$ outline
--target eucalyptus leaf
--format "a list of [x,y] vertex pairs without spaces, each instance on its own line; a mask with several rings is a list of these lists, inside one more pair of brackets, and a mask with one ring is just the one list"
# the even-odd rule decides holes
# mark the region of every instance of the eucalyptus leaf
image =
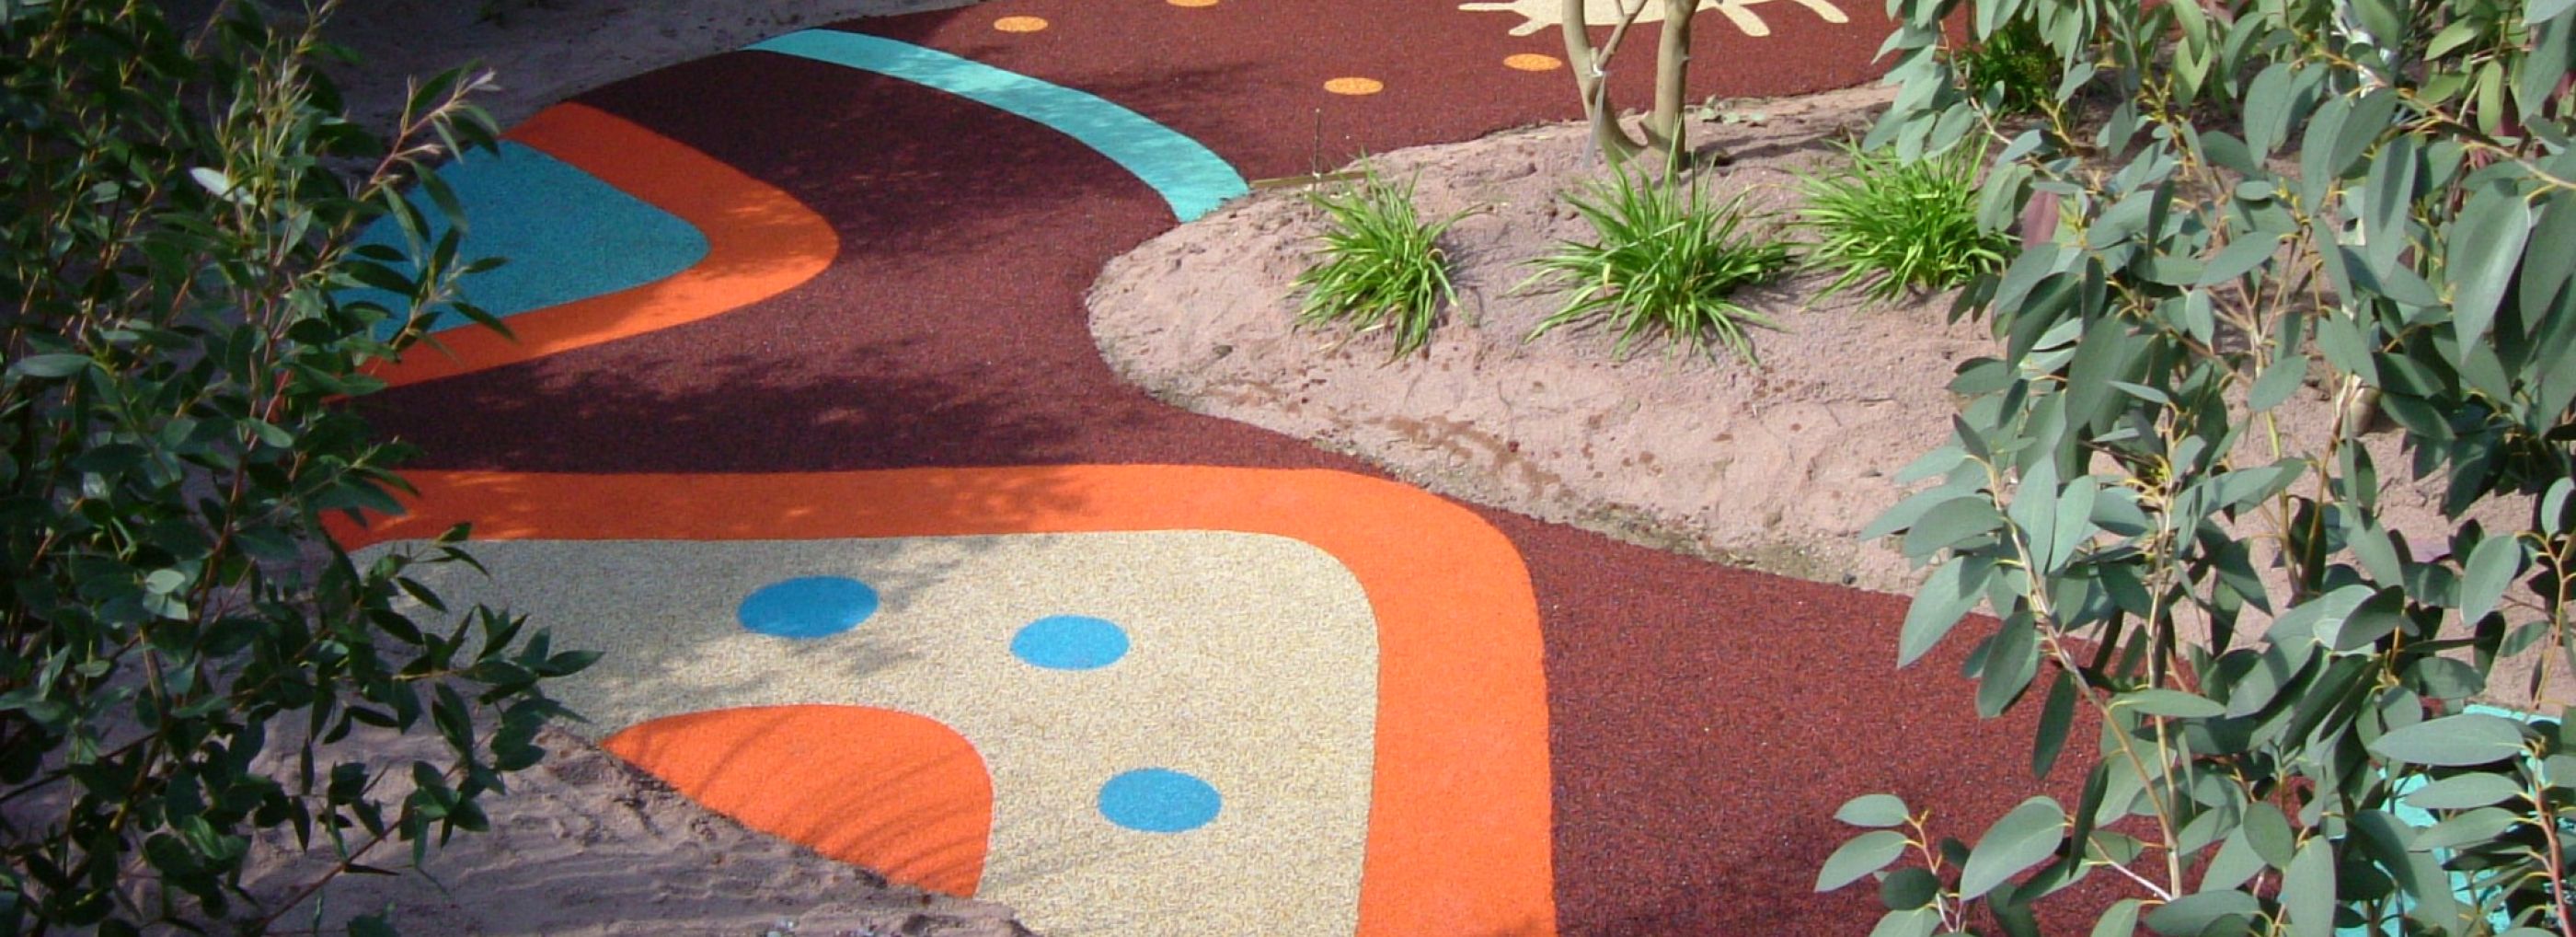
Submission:
[[2466,766],[2486,764],[2522,753],[2526,739],[2522,723],[2501,717],[2473,712],[2433,719],[2386,733],[2369,746],[2372,751],[2390,759],[2438,767]]
[[2464,566],[2459,607],[2462,621],[2475,622],[2493,611],[2524,568],[2524,546],[2518,539],[2509,535],[2486,538],[2473,550]]
[[2415,836],[2409,848],[2419,851],[2462,847],[2494,840],[2522,819],[2517,811],[2494,807],[2485,807],[2469,810],[2438,822]]
[[1918,907],[1887,912],[1870,931],[1868,937],[1931,937],[1939,927],[1941,920],[1938,912],[1930,908]]
[[2134,937],[2142,903],[2139,899],[2125,898],[2114,903],[2099,915],[2089,937]]
[[2492,805],[2522,795],[2522,785],[2506,775],[2483,773],[2469,773],[2439,779],[2406,794],[2403,799],[2407,805],[2427,810],[2457,810]]
[[2295,834],[2287,816],[2276,806],[2268,802],[2258,801],[2248,805],[2244,812],[2240,829],[2245,833],[2247,843],[2266,864],[2278,869],[2286,869],[2294,858]]
[[1890,910],[1910,910],[1922,908],[1932,903],[1941,890],[1942,882],[1924,867],[1908,865],[1889,873],[1881,882],[1881,904]]
[[2114,708],[2126,708],[2146,715],[2187,718],[2204,718],[2225,715],[2224,705],[2198,695],[2174,689],[2151,688],[2121,694],[2112,701]]
[[2198,892],[2181,896],[2156,908],[2147,915],[2145,924],[2156,933],[2170,937],[2198,937],[2223,918],[2234,916],[2250,920],[2261,913],[2261,904],[2253,896],[2234,889]]
[[2462,348],[2472,347],[2484,338],[2520,260],[2535,220],[2530,206],[2518,193],[2490,186],[2475,193],[2460,214],[2458,225],[2447,243],[2446,266],[2452,291],[2453,337]]
[[2064,838],[2066,818],[2061,807],[2053,799],[2035,796],[1998,820],[1979,838],[1959,875],[1959,893],[1963,899],[1981,897],[2018,873],[2051,858]]
[[2072,674],[2060,670],[2051,681],[2050,689],[2044,702],[2033,747],[2033,776],[2044,778],[2050,773],[2062,752],[2073,717],[2078,692]]
[[2335,857],[2331,844],[2323,837],[2311,839],[2301,847],[2283,876],[2280,897],[2293,937],[2332,937],[2336,932],[2334,917],[2338,905]]
[[88,370],[94,363],[88,355],[61,353],[27,355],[9,363],[5,372],[11,376],[45,379],[63,378]]
[[1981,556],[1953,556],[1935,570],[1916,594],[1900,631],[1898,666],[1909,665],[1931,649],[1978,603],[1994,567],[1991,560]]
[[2263,374],[2251,390],[2248,405],[2256,412],[2268,411],[2286,401],[2302,384],[2311,363],[2305,355],[2295,355],[2273,363]]
[[1864,833],[1848,841],[1829,856],[1819,871],[1814,887],[1817,892],[1832,891],[1879,871],[1902,855],[1909,844],[1904,834],[1898,831],[1881,829]]
[[1880,793],[1859,796],[1848,801],[1833,815],[1837,821],[1857,827],[1878,828],[1898,826],[1909,821],[1909,811],[1904,801],[1892,795]]

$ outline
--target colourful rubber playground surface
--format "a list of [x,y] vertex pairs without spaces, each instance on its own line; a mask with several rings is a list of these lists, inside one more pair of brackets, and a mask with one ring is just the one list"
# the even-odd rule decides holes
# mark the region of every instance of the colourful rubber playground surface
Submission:
[[[1815,869],[1843,836],[1829,816],[1849,796],[1890,789],[1974,832],[2012,803],[2025,724],[1978,725],[1956,658],[1891,669],[1903,599],[1732,570],[1429,494],[1303,442],[1161,405],[1111,375],[1086,332],[1082,293],[1109,258],[1268,179],[1575,114],[1548,0],[1002,0],[960,10],[840,23],[640,76],[545,111],[449,173],[470,205],[469,248],[512,258],[473,298],[509,319],[514,339],[460,328],[386,373],[399,386],[366,404],[378,424],[424,448],[411,514],[343,532],[354,545],[400,544],[470,520],[493,578],[442,582],[448,595],[509,604],[606,658],[560,691],[611,749],[721,813],[906,882],[1006,902],[1044,934],[1862,934],[1874,896],[1809,894]],[[1700,94],[1777,95],[1859,85],[1887,28],[1876,5],[1844,0],[1734,0],[1701,13]],[[1643,101],[1644,68],[1612,80]]]

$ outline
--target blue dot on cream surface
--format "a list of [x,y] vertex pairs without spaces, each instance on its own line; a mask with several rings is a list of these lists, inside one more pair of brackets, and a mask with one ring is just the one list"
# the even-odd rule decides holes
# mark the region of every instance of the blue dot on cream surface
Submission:
[[865,583],[843,576],[812,576],[787,579],[756,589],[739,604],[736,615],[743,627],[758,634],[810,640],[849,631],[875,613],[880,603],[876,591]]
[[1011,652],[1021,660],[1037,667],[1060,670],[1089,670],[1107,666],[1122,658],[1129,649],[1130,641],[1124,629],[1110,621],[1088,616],[1060,615],[1043,618],[1021,628],[1012,640]]
[[1201,827],[1215,819],[1221,807],[1221,795],[1210,783],[1188,773],[1160,768],[1130,770],[1115,776],[1102,786],[1097,807],[1106,819],[1121,827],[1144,832],[1177,833]]

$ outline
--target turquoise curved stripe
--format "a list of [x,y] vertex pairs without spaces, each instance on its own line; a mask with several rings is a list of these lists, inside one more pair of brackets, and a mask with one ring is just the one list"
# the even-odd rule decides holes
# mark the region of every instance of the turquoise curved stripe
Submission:
[[881,74],[944,91],[1039,122],[1074,138],[1113,160],[1162,195],[1180,220],[1189,221],[1248,191],[1248,185],[1229,164],[1195,140],[1103,98],[921,46],[875,36],[826,30],[806,30],[763,41],[748,48],[822,61]]

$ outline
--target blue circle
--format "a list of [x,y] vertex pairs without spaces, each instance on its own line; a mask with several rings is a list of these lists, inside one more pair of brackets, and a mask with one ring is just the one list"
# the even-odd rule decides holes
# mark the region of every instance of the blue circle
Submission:
[[1110,779],[1101,789],[1098,804],[1102,816],[1119,826],[1144,832],[1173,833],[1194,829],[1212,821],[1220,811],[1221,797],[1214,787],[1191,774],[1160,768],[1129,770]]
[[1012,640],[1011,651],[1016,657],[1034,666],[1062,670],[1088,670],[1104,667],[1122,658],[1131,645],[1123,628],[1107,620],[1085,616],[1059,615],[1042,618],[1020,629]]
[[876,612],[880,601],[875,590],[857,579],[835,576],[814,576],[786,579],[755,590],[740,603],[736,614],[742,626],[753,632],[786,638],[811,639],[830,636],[850,630]]

